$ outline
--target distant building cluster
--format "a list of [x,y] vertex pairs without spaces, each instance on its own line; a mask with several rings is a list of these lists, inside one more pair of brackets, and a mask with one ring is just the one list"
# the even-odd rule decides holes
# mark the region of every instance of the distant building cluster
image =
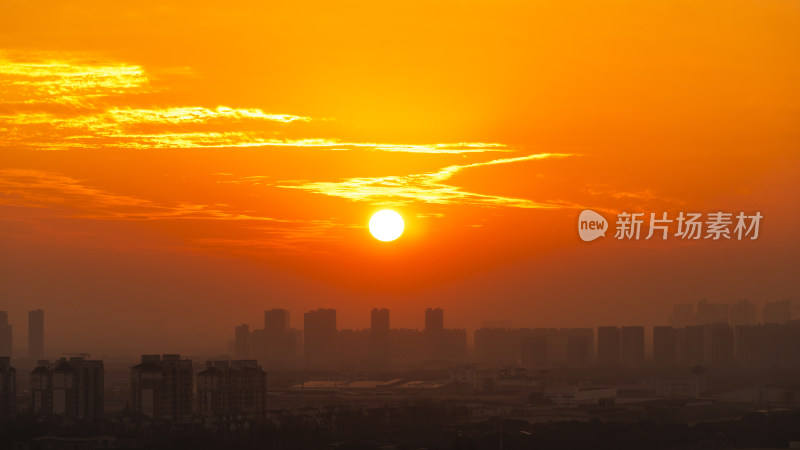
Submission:
[[365,330],[338,329],[336,309],[317,309],[305,313],[303,319],[303,332],[290,327],[290,312],[284,309],[274,309],[265,312],[264,329],[251,330],[247,324],[236,326],[232,350],[236,358],[254,358],[269,364],[294,361],[300,358],[311,364],[322,364],[334,362],[348,362],[392,360],[410,361],[428,359],[459,360],[467,357],[467,333],[465,329],[449,329],[444,327],[444,311],[439,308],[428,308],[425,312],[425,326],[423,330],[390,328],[390,310],[376,308],[371,311],[371,327]]
[[[607,385],[549,384],[546,373],[552,368],[617,368],[626,369],[684,367],[699,375],[707,367],[733,367],[763,369],[800,366],[800,321],[791,319],[794,314],[792,301],[770,302],[760,308],[746,300],[733,304],[703,302],[675,305],[669,326],[600,326],[596,328],[513,328],[507,323],[493,323],[474,331],[473,351],[468,351],[466,330],[446,328],[444,310],[435,307],[424,310],[424,329],[392,329],[389,309],[373,308],[369,330],[339,330],[336,309],[316,309],[303,314],[303,332],[291,327],[289,310],[272,308],[264,313],[264,328],[251,330],[248,325],[237,325],[231,347],[232,359],[213,360],[200,367],[177,354],[141,355],[141,361],[130,368],[130,411],[143,417],[176,421],[226,417],[263,417],[267,410],[267,374],[262,367],[301,368],[313,371],[344,368],[413,367],[419,362],[450,371],[448,379],[430,380],[399,379],[392,381],[353,377],[306,380],[287,390],[289,402],[297,395],[357,395],[368,390],[378,403],[386,396],[401,396],[416,392],[460,395],[467,391],[500,392],[513,388],[527,396],[538,395],[550,402],[567,405],[607,403],[615,395]],[[44,311],[37,310],[29,312],[29,356],[37,361],[22,397],[29,396],[31,413],[41,417],[58,416],[78,420],[93,420],[104,416],[105,369],[103,360],[90,360],[87,354],[52,360],[40,359],[44,354]],[[6,312],[0,312],[0,381],[0,419],[12,417],[17,411],[19,376],[11,361],[11,326]],[[696,396],[703,390],[702,381],[697,376],[692,380],[651,380],[633,389],[661,396]]]
[[47,416],[57,415],[77,419],[97,419],[103,415],[104,407],[104,368],[103,361],[95,360],[86,360],[82,357],[71,357],[69,360],[62,358],[52,363],[46,360],[40,360],[31,374],[31,388],[32,410],[36,415]]
[[[162,355],[142,355],[140,363],[131,368],[131,407],[134,412],[150,418],[177,421],[187,421],[195,417],[206,417],[213,418],[235,416],[262,417],[266,412],[266,372],[253,360],[215,361],[206,361],[205,369],[195,374],[191,359],[182,359],[179,354],[166,354]],[[195,377],[197,381],[195,390]]]
[[553,367],[587,367],[591,365],[628,367],[694,365],[761,367],[800,366],[800,353],[791,350],[800,346],[800,321],[792,321],[792,301],[770,302],[764,306],[761,321],[755,304],[745,300],[732,305],[701,302],[675,306],[670,325],[647,328],[643,326],[600,326],[596,328],[512,328],[504,323],[474,330],[473,352],[468,352],[466,329],[445,329],[443,309],[429,307],[425,312],[423,329],[391,329],[389,309],[372,309],[370,329],[360,330],[338,330],[336,309],[318,309],[304,313],[302,332],[291,328],[289,310],[275,309],[265,312],[264,328],[251,331],[248,325],[237,326],[231,348],[238,359],[254,358],[270,366],[300,360],[312,366],[334,363],[395,361],[406,362],[431,360],[515,364],[530,369]]
[[11,366],[10,361],[10,357],[5,356],[0,358],[0,420],[6,420],[16,413],[16,369]]
[[[44,311],[40,309],[29,311],[28,316],[28,357],[35,359],[44,357]],[[13,328],[8,319],[8,315],[7,311],[0,311],[0,356],[12,356],[13,340]]]
[[[131,397],[129,405],[133,412],[149,418],[180,421],[198,417],[219,417],[228,415],[253,416],[263,415],[266,410],[266,373],[255,360],[237,361],[208,361],[205,369],[195,375],[191,360],[181,358],[176,354],[143,355],[140,363],[131,368]],[[29,396],[32,414],[43,417],[56,416],[78,420],[96,420],[104,415],[104,363],[100,360],[90,360],[83,356],[63,357],[54,361],[40,359],[45,355],[44,338],[44,310],[38,309],[28,313],[28,358],[36,361],[36,366],[30,374]],[[6,311],[0,311],[0,421],[13,416],[17,410],[17,370],[11,366],[12,344],[12,329]],[[279,348],[271,334],[268,340],[270,348]],[[275,357],[281,357],[280,350],[276,350]],[[269,320],[278,320],[268,314]],[[288,315],[284,321],[288,326]]]
[[705,300],[699,300],[696,304],[688,303],[673,305],[673,312],[670,318],[671,325],[679,328],[696,325],[719,324],[728,324],[734,327],[742,325],[771,324],[787,324],[793,320],[800,319],[800,303],[793,302],[789,299],[767,302],[762,307],[754,302],[745,299],[735,303],[712,303]]
[[[191,360],[182,358],[178,354],[142,355],[141,362],[130,369],[130,411],[143,417],[176,421],[188,421],[198,418],[246,417],[257,418],[266,415],[266,373],[254,360],[236,361],[207,361],[205,369],[195,374]],[[83,357],[70,357],[54,361],[40,360],[30,375],[30,399],[31,411],[35,416],[46,417],[58,416],[69,419],[91,421],[104,417],[104,362],[99,360],[88,360]],[[9,357],[0,357],[0,420],[13,416],[17,410],[16,369],[11,366]]]
[[263,415],[267,408],[266,387],[267,373],[253,360],[239,360],[237,361],[206,361],[206,368],[197,374],[197,414],[208,417],[242,415],[257,417]]

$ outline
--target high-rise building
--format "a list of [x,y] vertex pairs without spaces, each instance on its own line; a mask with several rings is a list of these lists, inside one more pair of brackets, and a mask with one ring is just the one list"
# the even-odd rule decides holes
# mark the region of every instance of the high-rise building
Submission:
[[290,327],[290,311],[283,309],[272,309],[264,312],[264,330],[254,330],[250,335],[250,356],[257,358],[265,364],[278,363],[284,364],[294,360],[297,354],[298,332]]
[[104,412],[104,365],[102,360],[87,360],[81,357],[71,357],[69,360],[62,358],[52,363],[40,360],[31,374],[31,391],[32,409],[35,414],[44,416],[57,415],[75,419],[95,420],[101,418]]
[[423,359],[426,355],[426,346],[425,333],[415,329],[391,329],[389,333],[389,353],[393,359],[407,361],[417,361]]
[[304,313],[304,355],[307,360],[314,361],[331,360],[337,353],[336,347],[337,334],[336,309],[318,309]]
[[756,304],[745,299],[731,305],[730,314],[730,325],[735,328],[735,327],[743,325],[755,325],[758,321]]
[[250,356],[251,344],[251,338],[249,325],[245,324],[242,324],[235,327],[234,353],[236,358],[245,359]]
[[447,359],[460,358],[466,355],[466,330],[449,330],[444,328],[444,311],[440,308],[427,308],[425,312],[425,328],[423,333],[427,350],[427,357],[434,359]]
[[566,337],[565,357],[565,361],[569,366],[578,367],[589,364],[594,358],[595,329],[591,328],[567,328],[565,329],[560,329],[558,334],[562,334]]
[[192,416],[193,392],[193,383],[192,360],[182,359],[176,354],[164,354],[163,356],[155,355],[142,355],[140,364],[131,367],[131,406],[134,411],[152,418],[179,421],[189,420]]
[[427,308],[425,312],[425,331],[430,332],[435,332],[440,331],[444,329],[444,313],[443,309],[439,308]]
[[386,308],[373,308],[371,311],[371,325],[370,329],[373,331],[388,331],[390,328],[390,310]]
[[753,326],[740,326],[736,328],[737,354],[738,363],[743,367],[752,368],[773,368],[779,366],[780,361],[782,354],[782,346],[780,340],[781,326],[774,324],[764,324]]
[[697,302],[697,305],[695,317],[695,325],[725,324],[729,323],[729,305],[726,303],[710,303],[704,299]]
[[741,326],[736,328],[736,355],[738,363],[743,367],[756,368],[800,367],[800,354],[797,350],[800,346],[800,322],[782,325],[774,324],[765,324],[753,326]]
[[369,347],[370,358],[374,360],[381,360],[386,359],[390,356],[389,351],[390,317],[390,310],[385,308],[380,309],[374,308],[371,312],[371,324],[369,334]]
[[237,361],[206,361],[206,369],[197,374],[197,399],[198,413],[202,416],[218,417],[231,415],[255,417],[263,417],[266,412],[266,372],[259,366],[255,360],[239,360]]
[[644,362],[644,327],[640,326],[623,326],[621,330],[621,338],[620,353],[622,364],[629,367],[641,367]]
[[686,303],[682,304],[673,305],[673,312],[670,319],[671,324],[676,328],[682,328],[687,326],[694,325],[694,305],[691,303]]
[[290,311],[283,309],[272,309],[264,312],[264,329],[271,333],[274,332],[284,332],[290,330]]
[[705,360],[704,355],[705,351],[704,326],[698,325],[686,327],[680,330],[679,335],[680,340],[679,357],[680,363],[686,366],[702,365]]
[[620,329],[615,326],[600,326],[597,331],[598,339],[598,364],[608,366],[617,365],[620,361],[621,344],[620,339]]
[[44,355],[44,310],[39,309],[28,312],[28,344],[29,356],[32,358],[42,358]]
[[520,356],[519,341],[519,335],[518,330],[514,329],[500,328],[482,328],[474,331],[474,342],[475,356],[478,361],[504,363],[511,364],[516,363]]
[[13,416],[16,412],[16,369],[10,365],[10,357],[6,356],[0,356],[0,421],[6,420]]
[[338,330],[336,336],[336,348],[338,361],[351,363],[362,362],[366,360],[370,357],[371,332],[367,329],[362,330],[346,329],[342,330]]
[[525,335],[520,338],[520,352],[522,366],[526,368],[542,368],[548,366],[547,347],[548,345],[547,338],[543,336],[529,335]]
[[787,300],[767,302],[765,306],[763,316],[765,324],[785,324],[791,320],[791,313],[792,311],[791,300],[787,299]]
[[677,356],[677,340],[675,327],[669,326],[655,326],[653,329],[653,361],[655,365],[663,367],[675,365]]
[[706,355],[704,359],[709,365],[720,366],[728,366],[734,364],[734,333],[732,328],[727,324],[713,324],[705,327],[705,331],[704,342],[706,346]]
[[584,367],[589,364],[592,352],[591,350],[592,344],[591,336],[587,335],[573,335],[568,336],[567,345],[567,362],[570,367]]
[[5,356],[11,357],[12,353],[12,327],[8,320],[8,316],[6,311],[0,311],[0,357]]
[[441,357],[448,360],[459,359],[464,359],[467,355],[467,333],[465,329],[446,329],[441,332],[442,352]]

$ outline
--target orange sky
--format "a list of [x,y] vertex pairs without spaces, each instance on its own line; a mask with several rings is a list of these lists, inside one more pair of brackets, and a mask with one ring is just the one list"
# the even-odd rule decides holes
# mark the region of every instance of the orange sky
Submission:
[[[143,351],[188,351],[222,345],[237,322],[259,327],[261,310],[288,307],[298,327],[304,310],[325,305],[339,309],[339,327],[366,327],[371,306],[390,306],[395,326],[421,327],[424,307],[444,306],[447,325],[473,328],[488,320],[510,320],[515,326],[579,326],[664,322],[671,304],[706,298],[712,301],[798,299],[800,192],[800,7],[796,1],[711,1],[707,2],[563,1],[511,2],[170,2],[4,2],[0,9],[0,232],[2,308],[11,312],[17,346],[24,346],[25,311],[40,307],[48,312],[48,340],[60,351],[107,351],[119,345]],[[765,215],[759,240],[720,242],[578,240],[576,216],[584,208],[604,211],[610,221],[617,212],[758,211]],[[406,217],[406,232],[396,243],[380,243],[365,228],[371,213],[388,205]]]

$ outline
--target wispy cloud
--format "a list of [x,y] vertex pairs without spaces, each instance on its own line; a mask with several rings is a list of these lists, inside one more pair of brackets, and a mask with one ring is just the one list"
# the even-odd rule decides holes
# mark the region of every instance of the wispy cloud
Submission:
[[359,144],[352,143],[348,144],[340,144],[340,145],[365,148],[370,148],[376,150],[394,152],[423,153],[452,154],[495,152],[507,152],[511,151],[508,147],[502,144],[494,143],[461,143],[443,144],[421,145],[407,145],[391,144],[363,143]]
[[237,109],[221,106],[214,109],[199,107],[187,107],[156,109],[125,109],[113,108],[107,111],[109,118],[115,122],[123,124],[128,123],[153,123],[172,124],[207,123],[215,120],[234,119],[253,119],[287,123],[298,121],[308,122],[312,119],[308,117],[284,114],[268,114],[259,109]]
[[[594,184],[587,187],[585,192],[595,197],[614,199],[610,203],[618,204],[622,203],[627,208],[631,208],[639,210],[646,210],[654,204],[675,206],[685,204],[684,200],[659,194],[650,189],[630,190],[625,190],[618,187],[614,188],[608,185],[600,185]],[[615,213],[621,212],[613,208],[609,210]]]
[[16,169],[0,169],[0,206],[46,209],[50,215],[107,220],[158,220],[201,219],[296,223],[297,220],[275,218],[237,210],[218,204],[198,204],[187,202],[176,202],[169,205],[131,196],[117,194],[86,185],[80,180],[56,173],[36,170]]
[[[272,122],[282,124],[311,120],[306,117],[290,115],[268,114],[259,109],[234,109],[221,106],[214,109],[199,107],[156,109],[112,109],[79,116],[68,116],[38,112],[0,115],[0,129],[7,127],[4,134],[0,136],[0,145],[56,150],[74,148],[181,148],[204,147],[229,147],[263,145],[291,145],[303,146],[304,140],[291,141],[262,137],[274,134],[274,130],[248,131],[165,131],[169,126],[214,125],[223,129],[248,121]],[[143,132],[137,127],[159,125],[163,131]],[[335,145],[329,142],[325,145]]]
[[499,206],[519,208],[560,208],[569,206],[563,202],[538,202],[533,200],[462,191],[459,187],[444,182],[459,172],[471,168],[551,158],[562,158],[572,156],[571,154],[542,153],[510,158],[506,158],[461,165],[452,165],[431,173],[378,177],[356,177],[334,182],[286,181],[278,183],[278,187],[304,190],[325,195],[378,204],[403,204],[415,202],[438,204],[463,204],[483,206]]
[[230,232],[221,236],[191,238],[189,244],[208,248],[225,247],[229,249],[236,248],[238,252],[288,251],[297,252],[318,252],[312,244],[335,239],[339,230],[351,227],[328,219],[303,219],[272,217],[249,211],[242,211],[228,205],[214,204],[199,204],[188,202],[161,203],[126,195],[117,194],[87,185],[81,181],[61,174],[43,171],[18,169],[0,169],[0,221],[25,222],[33,226],[50,224],[53,219],[90,220],[102,222],[123,221],[224,221],[232,226],[214,230],[226,229]]
[[285,136],[283,127],[311,122],[313,118],[298,115],[269,113],[257,108],[235,108],[227,106],[155,106],[144,108],[130,106],[139,95],[156,91],[143,66],[113,62],[99,62],[86,55],[66,53],[29,52],[22,55],[0,52],[0,146],[49,150],[66,150],[80,148],[110,148],[133,149],[167,148],[252,147],[288,147],[348,150],[360,149],[393,152],[453,154],[510,151],[504,145],[496,143],[447,143],[421,144],[349,142],[333,137],[308,136],[298,138]]
[[71,54],[39,52],[27,52],[23,54],[15,54],[0,51],[0,96],[5,104],[56,104],[82,108],[89,107],[98,98],[117,94],[146,91],[149,80],[141,66],[121,63],[101,63]]

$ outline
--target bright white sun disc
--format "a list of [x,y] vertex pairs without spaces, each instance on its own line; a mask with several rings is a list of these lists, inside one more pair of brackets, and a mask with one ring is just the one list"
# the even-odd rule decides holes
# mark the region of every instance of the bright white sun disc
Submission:
[[372,235],[378,240],[386,242],[395,240],[403,233],[404,227],[404,222],[400,214],[392,210],[382,210],[375,213],[371,218],[369,224],[369,229]]

